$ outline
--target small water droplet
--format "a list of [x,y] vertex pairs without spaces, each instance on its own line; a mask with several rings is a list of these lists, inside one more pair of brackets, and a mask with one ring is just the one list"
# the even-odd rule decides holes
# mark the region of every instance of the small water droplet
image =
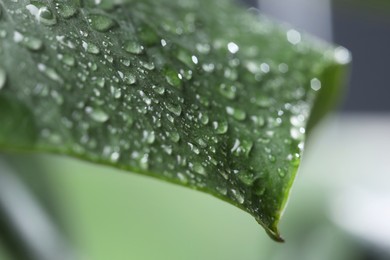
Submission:
[[171,131],[167,133],[169,138],[174,142],[177,143],[180,141],[180,134],[177,132],[175,131]]
[[136,76],[134,74],[130,73],[126,74],[123,78],[123,80],[126,84],[131,85],[135,84],[137,80]]
[[234,54],[238,52],[239,51],[239,47],[236,43],[232,42],[229,42],[227,46],[228,49],[230,53]]
[[144,49],[144,47],[138,43],[134,41],[129,41],[125,43],[124,48],[126,52],[133,54],[139,54],[143,53]]
[[213,127],[217,134],[223,134],[227,133],[228,129],[228,125],[227,121],[223,121],[225,120],[221,121],[214,121],[213,123]]
[[45,65],[41,63],[39,63],[38,66],[39,71],[43,72],[46,76],[55,81],[62,83],[63,81],[62,79],[54,69],[50,68]]
[[232,194],[239,204],[243,204],[245,201],[244,197],[238,190],[232,189],[231,188],[231,192]]
[[169,84],[174,87],[180,88],[182,83],[181,78],[180,80],[179,74],[172,69],[166,69],[165,72],[165,77],[168,83]]
[[232,85],[221,84],[219,87],[219,92],[225,97],[231,100],[235,99],[237,91],[237,90],[236,86]]
[[86,113],[95,121],[100,123],[104,123],[104,122],[108,121],[109,117],[109,115],[102,110],[97,108],[95,109],[91,107],[86,107]]
[[100,50],[97,45],[96,45],[92,43],[88,43],[84,41],[82,41],[82,46],[86,52],[93,54],[99,54],[100,52]]
[[179,104],[175,104],[166,102],[165,105],[166,108],[171,112],[177,116],[180,116],[182,112],[182,109],[180,105]]
[[287,32],[287,39],[291,44],[296,45],[301,42],[301,34],[297,31],[293,29],[292,29]]
[[165,93],[165,88],[163,86],[159,86],[153,85],[152,88],[157,94],[162,95]]
[[277,168],[279,169],[277,170],[279,175],[281,178],[285,177],[286,173],[287,172],[283,169],[281,168]]
[[207,125],[209,122],[209,118],[207,114],[205,113],[200,112],[199,114],[199,118],[200,122],[204,125]]
[[43,45],[43,43],[40,39],[32,37],[24,37],[22,44],[28,49],[32,51],[38,51],[42,49]]
[[89,23],[92,28],[97,31],[101,32],[105,32],[117,25],[115,21],[109,17],[105,15],[99,14],[91,14],[93,15],[89,15],[88,20]]
[[[205,168],[202,166],[203,165],[197,162],[195,162],[192,166],[193,171],[197,173],[202,175],[206,175],[206,173]],[[190,166],[191,168],[191,165]]]
[[226,110],[227,114],[232,116],[237,120],[242,121],[246,119],[246,115],[245,111],[244,111],[240,109],[236,109],[228,106],[227,108],[226,106]]
[[321,89],[322,85],[320,80],[316,78],[313,78],[311,81],[311,88],[315,91],[319,91]]

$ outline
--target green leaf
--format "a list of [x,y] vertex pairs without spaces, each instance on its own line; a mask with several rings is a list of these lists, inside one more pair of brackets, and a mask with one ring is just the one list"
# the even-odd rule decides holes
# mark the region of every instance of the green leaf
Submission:
[[305,130],[310,119],[310,128],[326,112],[336,99],[344,65],[350,61],[349,52],[341,47],[335,48],[290,28],[278,24],[256,13],[245,11],[225,0],[101,1],[35,1],[1,1],[0,42],[0,148],[6,150],[48,152],[68,155],[169,181],[209,193],[239,207],[252,215],[274,239],[281,240],[277,227],[299,164],[305,140]]

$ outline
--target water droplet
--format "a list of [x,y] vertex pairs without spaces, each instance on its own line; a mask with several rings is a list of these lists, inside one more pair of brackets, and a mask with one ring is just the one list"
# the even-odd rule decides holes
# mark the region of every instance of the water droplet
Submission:
[[315,91],[319,91],[321,89],[322,85],[320,80],[316,78],[313,78],[311,81],[311,88]]
[[244,184],[249,186],[253,185],[253,184],[256,179],[254,174],[246,171],[239,171],[238,176],[238,177],[243,184],[244,182]]
[[82,41],[82,46],[86,52],[93,54],[99,54],[100,52],[100,51],[97,45],[96,45],[92,43],[88,43],[84,41]]
[[110,89],[112,96],[114,96],[114,98],[118,99],[122,96],[122,92],[121,89],[113,86],[111,86]]
[[206,148],[207,147],[207,143],[201,138],[197,138],[197,142],[200,147],[202,148]]
[[[197,173],[202,175],[206,175],[206,172],[204,167],[199,163],[197,162],[193,164],[192,167],[193,171]],[[191,163],[190,166],[191,168]]]
[[168,110],[177,116],[180,116],[182,112],[182,109],[180,105],[179,104],[167,103],[166,101],[165,105]]
[[165,72],[165,77],[167,81],[171,86],[175,87],[180,88],[182,83],[181,79],[179,78],[179,74],[172,69],[166,69]]
[[200,122],[204,125],[207,125],[209,122],[209,118],[207,114],[205,113],[200,112],[199,114],[199,118]]
[[0,90],[3,89],[6,83],[7,79],[7,75],[5,71],[5,70],[0,67]]
[[116,162],[118,161],[120,157],[120,153],[117,151],[115,151],[111,153],[110,157],[110,161],[115,163]]
[[78,10],[73,1],[69,2],[67,0],[65,4],[63,1],[57,1],[56,6],[58,13],[59,11],[60,16],[66,19],[68,19],[72,17],[77,14]]
[[227,121],[214,121],[213,123],[213,127],[217,134],[223,134],[227,133],[228,129],[228,125]]
[[286,173],[286,171],[281,168],[277,168],[279,169],[277,170],[279,175],[281,178],[285,177]]
[[255,97],[254,99],[254,103],[258,106],[262,108],[267,108],[271,106],[272,106],[273,102],[273,99],[270,98],[265,96],[261,96],[259,97]]
[[296,45],[301,42],[301,34],[297,31],[293,29],[292,29],[287,32],[287,39],[291,44]]
[[134,41],[129,41],[125,43],[124,48],[126,52],[133,54],[140,54],[144,51],[144,47],[138,43]]
[[237,109],[230,107],[226,107],[226,110],[227,114],[232,116],[237,120],[242,121],[246,119],[246,115],[245,111],[241,110],[242,109]]
[[233,100],[236,96],[237,90],[236,86],[232,85],[221,84],[219,87],[219,92],[225,97],[231,100]]
[[157,94],[162,95],[165,93],[165,88],[163,86],[159,86],[153,85],[152,88]]
[[239,51],[239,47],[236,43],[232,42],[229,42],[227,46],[230,53],[234,54],[238,52]]
[[13,38],[14,42],[19,43],[23,41],[24,37],[20,32],[16,31],[14,31],[14,33]]
[[136,76],[134,74],[130,73],[126,74],[123,78],[123,80],[126,84],[131,85],[135,84],[137,80]]
[[92,28],[97,31],[101,32],[105,32],[116,26],[116,22],[108,16],[100,14],[91,14],[93,15],[89,15],[88,20],[89,23]]
[[200,152],[199,148],[195,145],[191,143],[188,143],[189,146],[191,151],[198,155],[200,154]]
[[155,132],[153,131],[143,131],[143,135],[144,139],[148,144],[152,144],[154,143],[156,138],[155,137]]
[[92,119],[97,122],[102,123],[108,121],[109,117],[109,115],[102,110],[97,108],[95,109],[91,107],[86,107],[86,112],[91,118]]
[[39,71],[43,72],[46,76],[55,81],[62,83],[63,81],[62,79],[54,69],[50,68],[45,65],[41,63],[39,63],[38,66]]
[[32,37],[24,37],[22,44],[30,50],[33,51],[37,51],[41,50],[43,46],[43,42],[40,39]]
[[174,131],[171,131],[167,133],[169,138],[174,142],[177,143],[180,141],[180,136],[178,132]]
[[346,64],[350,63],[352,59],[352,55],[351,54],[346,48],[342,47],[337,47],[334,52],[334,57],[337,63],[338,62],[340,64]]
[[232,194],[239,204],[243,204],[245,201],[244,197],[238,190],[232,189],[231,188],[231,192]]
[[57,23],[57,19],[54,13],[46,6],[42,6],[38,8],[38,7],[32,4],[30,4],[26,6],[26,9],[31,13],[29,14],[33,15],[38,22],[48,26],[52,26],[56,24]]
[[155,66],[153,62],[150,62],[140,61],[141,66],[146,69],[152,71],[150,70],[154,70],[155,68]]

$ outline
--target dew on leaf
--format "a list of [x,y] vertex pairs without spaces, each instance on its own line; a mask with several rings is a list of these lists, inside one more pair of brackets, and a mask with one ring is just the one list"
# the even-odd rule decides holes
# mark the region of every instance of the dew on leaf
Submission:
[[84,41],[82,41],[82,46],[86,52],[93,54],[99,54],[100,52],[100,51],[97,45],[96,45],[92,43],[88,43]]
[[76,15],[78,11],[78,9],[73,2],[69,3],[68,2],[64,3],[63,1],[57,1],[56,4],[56,8],[60,16],[66,19],[68,19]]
[[237,91],[237,90],[236,86],[228,84],[226,84],[222,83],[219,87],[219,91],[222,95],[228,99],[232,100],[235,99]]
[[44,6],[38,7],[32,4],[28,4],[26,7],[26,8],[30,13],[30,14],[34,16],[37,22],[48,26],[52,26],[56,24],[57,23],[57,19],[54,13],[46,6]]
[[193,170],[195,172],[201,175],[205,175],[206,173],[206,172],[205,168],[202,166],[203,165],[197,162],[196,162],[192,164],[190,164],[190,166]]
[[182,112],[182,109],[180,105],[178,104],[174,104],[169,102],[165,102],[165,107],[171,112],[177,116],[180,116]]
[[144,49],[144,47],[138,43],[134,41],[129,41],[125,43],[124,48],[126,52],[133,54],[139,54],[143,53]]
[[117,25],[115,21],[109,17],[105,15],[99,14],[92,14],[88,16],[88,21],[91,27],[95,30],[99,32],[105,32],[109,30]]
[[227,114],[231,116],[237,120],[242,121],[246,119],[246,115],[245,111],[244,111],[240,109],[233,108],[228,106],[227,108],[226,106],[226,110]]
[[315,78],[313,78],[310,83],[311,88],[315,91],[319,91],[320,90],[322,86],[321,85],[321,81],[319,79]]
[[243,204],[245,201],[245,199],[243,195],[239,191],[235,189],[231,189],[231,192],[236,201],[240,204]]
[[227,133],[228,129],[228,125],[227,121],[223,120],[221,121],[214,121],[213,123],[213,127],[217,134],[223,134]]
[[165,88],[163,86],[159,86],[153,85],[152,88],[157,94],[162,95],[165,93]]
[[124,74],[123,80],[126,84],[131,85],[135,84],[137,80],[136,76],[134,74],[130,73],[129,73],[125,75]]
[[104,122],[108,121],[109,117],[109,115],[105,112],[102,110],[98,108],[86,107],[85,111],[90,117],[93,120],[100,123],[104,123]]
[[63,80],[54,69],[51,68],[46,66],[45,64],[39,63],[38,66],[39,71],[43,72],[47,77],[55,81],[62,83],[63,81]]
[[38,51],[42,49],[43,48],[43,44],[42,40],[39,39],[34,37],[24,37],[22,44],[28,49],[32,51]]
[[178,73],[173,70],[174,69],[166,69],[165,72],[165,77],[169,85],[173,86],[174,87],[180,88],[182,83],[181,79],[179,78]]

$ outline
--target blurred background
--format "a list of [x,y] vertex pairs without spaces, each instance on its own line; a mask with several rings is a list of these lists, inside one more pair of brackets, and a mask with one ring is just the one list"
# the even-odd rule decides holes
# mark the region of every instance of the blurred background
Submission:
[[[353,53],[353,63],[349,85],[338,111],[326,119],[315,129],[307,145],[301,168],[295,183],[288,206],[281,224],[281,231],[287,243],[283,244],[273,243],[251,216],[232,206],[208,195],[149,178],[136,175],[63,157],[44,155],[9,156],[0,160],[0,213],[9,212],[0,216],[0,233],[12,238],[0,241],[0,259],[31,259],[32,255],[39,259],[115,259],[196,260],[200,259],[227,260],[297,259],[302,260],[322,259],[343,260],[390,259],[390,113],[390,86],[387,78],[390,71],[390,3],[385,0],[364,1],[360,0],[292,0],[286,1],[276,0],[246,1],[239,2],[248,8],[258,8],[264,13],[316,35],[321,38],[347,47]],[[30,182],[31,189],[27,195],[19,185],[23,182]],[[42,205],[36,205],[29,200],[34,197],[42,199]],[[15,249],[20,255],[11,255],[7,248]],[[26,246],[20,246],[23,241],[30,241]],[[18,205],[9,209],[5,205]],[[51,219],[56,219],[58,223],[52,223]],[[18,215],[28,217],[14,218]]]

